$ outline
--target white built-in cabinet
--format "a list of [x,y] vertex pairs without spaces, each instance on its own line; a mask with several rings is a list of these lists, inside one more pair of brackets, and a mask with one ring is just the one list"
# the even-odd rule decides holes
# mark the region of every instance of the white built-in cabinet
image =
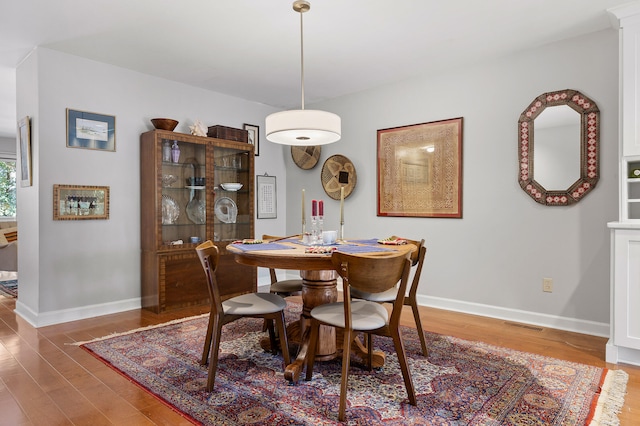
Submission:
[[610,9],[612,20],[619,29],[620,37],[620,65],[619,180],[619,221],[608,223],[611,234],[611,296],[610,339],[607,344],[605,361],[613,363],[619,362],[640,365],[640,1]]

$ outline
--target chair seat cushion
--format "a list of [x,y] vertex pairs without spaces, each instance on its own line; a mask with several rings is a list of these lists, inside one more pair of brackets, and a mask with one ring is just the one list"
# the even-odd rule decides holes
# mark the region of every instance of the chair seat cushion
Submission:
[[292,279],[290,280],[285,280],[276,282],[270,285],[270,293],[290,293],[302,291],[302,279]]
[[225,314],[234,315],[256,315],[274,313],[283,310],[286,306],[286,301],[281,297],[277,295],[269,293],[251,293],[249,294],[245,294],[231,298],[222,302],[223,310]]
[[392,302],[396,300],[398,289],[397,287],[393,287],[383,292],[377,293],[370,293],[353,288],[350,289],[351,295],[354,298],[366,300],[380,303],[383,302]]
[[[388,320],[388,313],[386,309],[378,303],[361,300],[353,300],[351,304],[352,318],[352,326],[353,330],[365,331],[370,330],[375,330],[386,325]],[[328,325],[345,328],[344,307],[342,302],[326,304],[318,306],[311,310],[310,315]]]

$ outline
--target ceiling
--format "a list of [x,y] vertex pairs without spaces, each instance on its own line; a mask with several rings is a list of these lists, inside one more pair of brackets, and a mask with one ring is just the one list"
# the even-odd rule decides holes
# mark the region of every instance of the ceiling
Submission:
[[[14,136],[16,127],[15,94],[15,68],[38,45],[214,91],[282,108],[300,108],[300,17],[292,8],[293,0],[0,0],[0,136]],[[420,75],[439,73],[460,66],[488,60],[560,40],[611,27],[606,9],[630,2],[626,0],[337,0],[311,0],[311,10],[304,15],[305,99],[307,104],[344,95]]]

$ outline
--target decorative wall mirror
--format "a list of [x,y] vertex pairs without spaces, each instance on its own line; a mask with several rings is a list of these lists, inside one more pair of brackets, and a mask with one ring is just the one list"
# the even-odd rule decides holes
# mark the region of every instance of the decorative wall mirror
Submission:
[[519,141],[519,181],[521,188],[538,203],[554,206],[569,205],[579,201],[594,188],[599,178],[599,110],[596,103],[576,90],[568,90],[546,93],[536,98],[521,115],[518,123]]

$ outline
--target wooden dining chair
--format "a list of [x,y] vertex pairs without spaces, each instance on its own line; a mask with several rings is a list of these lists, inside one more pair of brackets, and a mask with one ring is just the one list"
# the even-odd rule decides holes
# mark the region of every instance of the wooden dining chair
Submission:
[[[270,292],[285,297],[302,293],[302,279],[291,279],[279,281],[277,277],[276,270],[273,268],[269,268],[270,277],[271,281],[270,288]],[[281,237],[264,234],[262,238],[264,241],[277,240],[284,237]]]
[[284,325],[284,310],[286,306],[286,301],[278,295],[269,293],[247,293],[222,301],[220,296],[216,279],[216,271],[219,259],[219,249],[209,240],[197,246],[196,250],[206,276],[211,302],[211,307],[204,347],[201,362],[203,366],[209,363],[207,386],[207,391],[212,391],[214,386],[218,360],[221,331],[224,325],[244,317],[264,318],[267,322],[271,341],[271,346],[274,350],[277,346],[272,322],[276,323],[285,366],[290,363],[287,338]]
[[[422,352],[425,358],[428,354],[425,332],[422,324],[419,312],[417,300],[417,291],[424,262],[427,250],[424,244],[425,240],[423,238],[421,241],[405,239],[407,242],[416,246],[416,250],[412,252],[411,257],[412,266],[414,269],[414,274],[407,293],[404,299],[404,305],[411,307],[421,345]],[[382,293],[366,293],[354,288],[351,292],[351,297],[382,303],[390,303],[395,302],[398,290],[398,285]],[[391,238],[399,238],[395,236]]]
[[[377,334],[392,337],[410,403],[415,406],[417,402],[400,331],[400,317],[411,264],[408,253],[395,252],[391,254],[366,256],[342,253],[337,251],[332,254],[333,266],[342,279],[344,301],[317,306],[311,310],[309,346],[306,363],[306,380],[311,380],[320,325],[327,325],[344,329],[341,384],[338,420],[344,421],[350,359],[350,347],[358,332],[363,332],[368,335]],[[350,293],[353,288],[370,293],[378,293],[386,291],[395,286],[399,282],[397,296],[390,315],[385,307],[376,302],[351,298]],[[371,366],[372,347],[370,338],[367,348],[369,356],[369,366]]]

